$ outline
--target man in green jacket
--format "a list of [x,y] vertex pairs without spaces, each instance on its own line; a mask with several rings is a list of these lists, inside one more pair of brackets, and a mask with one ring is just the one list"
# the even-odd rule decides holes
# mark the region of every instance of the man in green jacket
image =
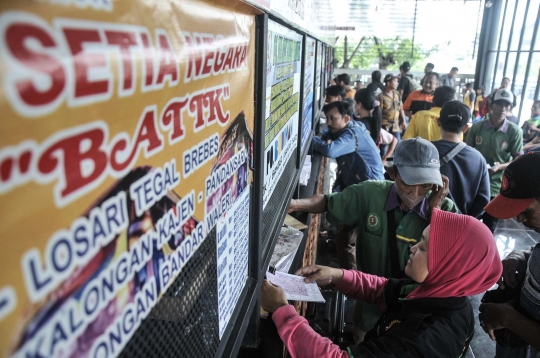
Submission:
[[[495,91],[492,98],[490,118],[475,123],[470,130],[466,140],[468,145],[478,150],[487,161],[490,181],[491,200],[499,194],[504,170],[509,164],[523,152],[523,132],[518,126],[508,120],[506,117],[510,112],[514,98],[512,92],[503,88]],[[481,218],[484,224],[494,233],[499,220],[485,211]]]
[[[409,248],[419,241],[423,230],[428,225],[433,208],[454,212],[459,212],[456,205],[446,197],[449,190],[448,179],[440,174],[439,154],[435,146],[430,142],[419,137],[402,141],[396,147],[393,166],[387,169],[394,181],[367,181],[350,186],[341,192],[326,195],[318,194],[308,198],[291,200],[288,212],[301,211],[316,213],[327,212],[327,218],[330,223],[355,226],[357,231],[356,252],[357,269],[363,272],[389,278],[397,278],[401,275],[409,257]],[[356,320],[355,341],[362,341],[366,332],[373,327],[381,314],[380,306],[358,303],[356,309]]]

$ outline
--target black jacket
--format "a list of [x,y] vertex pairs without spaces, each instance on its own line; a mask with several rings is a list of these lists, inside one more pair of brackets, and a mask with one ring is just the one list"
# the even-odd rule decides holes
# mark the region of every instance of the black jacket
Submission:
[[385,300],[387,307],[386,311],[373,329],[368,332],[364,342],[358,346],[349,347],[350,357],[449,357],[456,358],[464,355],[474,334],[474,316],[471,304],[467,297],[442,298],[427,298],[411,300],[403,299],[407,294],[407,285],[414,282],[410,280],[404,280],[390,279],[384,290]]
[[378,90],[376,89],[380,89],[381,93],[385,91],[385,87],[383,83],[379,81],[374,81],[372,82],[365,87],[373,93],[374,93]]
[[360,118],[353,115],[353,119],[359,122],[363,123],[369,133],[375,144],[377,144],[380,133],[381,127],[381,121],[377,120],[373,117],[366,117]]

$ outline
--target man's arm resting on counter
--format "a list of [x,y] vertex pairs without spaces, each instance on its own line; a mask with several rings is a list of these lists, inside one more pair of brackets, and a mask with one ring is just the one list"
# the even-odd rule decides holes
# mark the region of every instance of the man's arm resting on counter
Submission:
[[321,194],[317,194],[308,198],[300,199],[293,199],[290,203],[288,212],[295,212],[302,211],[300,212],[319,213],[324,213],[326,210],[326,199],[325,195]]

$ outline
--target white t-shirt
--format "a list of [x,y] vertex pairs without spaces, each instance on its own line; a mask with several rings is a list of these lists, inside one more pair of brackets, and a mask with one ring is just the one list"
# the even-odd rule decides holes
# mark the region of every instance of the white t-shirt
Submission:
[[381,128],[380,135],[380,144],[382,145],[386,145],[391,144],[395,137],[393,135],[383,128]]

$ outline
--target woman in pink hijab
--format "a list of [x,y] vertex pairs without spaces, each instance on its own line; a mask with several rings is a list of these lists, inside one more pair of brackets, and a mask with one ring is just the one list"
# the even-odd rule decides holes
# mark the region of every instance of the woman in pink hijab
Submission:
[[379,303],[385,312],[372,330],[368,332],[364,341],[359,345],[342,350],[328,339],[321,336],[313,330],[305,319],[297,314],[293,306],[289,305],[281,288],[265,281],[261,293],[261,306],[273,314],[272,318],[276,325],[280,336],[293,357],[433,357],[440,356],[457,358],[464,354],[474,333],[474,317],[471,305],[467,297],[484,292],[497,282],[502,272],[502,264],[492,235],[489,229],[475,218],[434,209],[430,226],[424,230],[421,241],[411,248],[410,258],[404,272],[412,279],[388,279],[355,271],[319,266],[307,266],[295,273],[306,277],[306,282],[316,282],[320,285],[332,284],[335,288],[349,297],[372,303]]

